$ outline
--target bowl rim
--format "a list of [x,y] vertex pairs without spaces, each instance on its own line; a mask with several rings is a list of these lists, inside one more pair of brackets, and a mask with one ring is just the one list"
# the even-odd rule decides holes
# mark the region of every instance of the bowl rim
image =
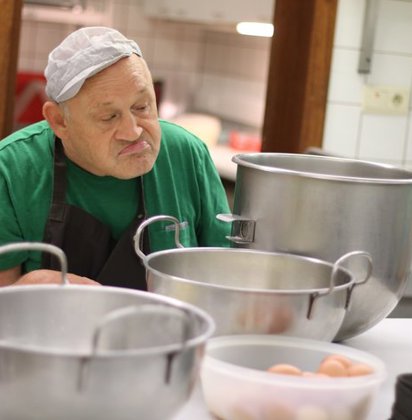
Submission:
[[[293,289],[247,288],[243,287],[222,285],[218,283],[206,283],[199,280],[195,280],[171,274],[161,271],[152,265],[157,259],[161,259],[165,256],[172,255],[200,253],[208,254],[219,253],[251,254],[277,258],[285,257],[312,264],[317,264],[332,269],[335,264],[315,257],[284,252],[274,252],[251,249],[216,247],[189,247],[187,248],[175,248],[159,251],[146,255],[144,262],[147,272],[147,278],[148,290],[156,293],[157,289],[152,283],[156,283],[157,279],[153,280],[149,274],[152,274],[159,278],[167,278],[168,282],[173,281],[179,283],[198,286],[206,289],[219,290],[227,292],[234,292],[242,294],[254,293],[263,296],[267,295],[302,296],[307,296],[316,293],[326,293],[330,287]],[[339,266],[338,271],[346,274],[349,279],[346,283],[335,286],[331,293],[346,291],[353,285],[354,274],[345,267]]]
[[[252,152],[250,153],[240,153],[232,157],[232,161],[240,167],[267,173],[272,173],[285,176],[290,176],[315,180],[326,180],[330,182],[338,182],[359,183],[377,185],[403,185],[410,186],[412,183],[412,172],[394,165],[368,160],[334,156],[324,156],[307,154],[279,153],[261,153]],[[389,176],[384,174],[380,177],[375,177],[348,175],[341,175],[332,173],[314,172],[304,169],[300,170],[292,168],[287,168],[280,166],[271,166],[260,163],[256,163],[253,159],[265,157],[283,160],[308,161],[319,162],[323,161],[327,162],[331,162],[337,165],[342,165],[348,163],[366,167],[378,169],[384,172],[398,173],[399,177]]]
[[[387,372],[384,362],[379,358],[369,353],[346,345],[302,338],[271,335],[251,335],[225,336],[212,337],[207,343],[201,373],[201,378],[208,370],[218,371],[222,375],[234,377],[239,380],[269,385],[280,385],[292,388],[331,389],[351,389],[362,388],[381,384],[387,378]],[[372,374],[353,377],[318,377],[320,378],[285,375],[250,368],[224,361],[210,354],[212,350],[236,346],[252,346],[291,347],[302,351],[309,350],[324,352],[328,354],[340,354],[353,360],[369,364],[375,370]]]
[[94,360],[128,358],[138,358],[158,355],[163,356],[174,353],[180,354],[200,347],[204,347],[208,339],[212,336],[216,329],[216,323],[211,315],[203,309],[190,303],[171,297],[162,295],[148,291],[130,289],[112,286],[79,285],[73,284],[66,285],[60,284],[36,284],[29,285],[8,286],[0,289],[0,296],[32,294],[34,299],[40,295],[76,295],[80,293],[85,296],[89,294],[103,296],[109,294],[135,296],[154,304],[164,305],[187,311],[189,316],[204,324],[204,329],[186,341],[135,349],[103,350],[93,353],[89,350],[72,351],[66,348],[52,347],[45,347],[34,344],[21,344],[11,341],[0,339],[0,352],[10,352],[29,355],[33,357],[55,357],[71,359],[89,358]]

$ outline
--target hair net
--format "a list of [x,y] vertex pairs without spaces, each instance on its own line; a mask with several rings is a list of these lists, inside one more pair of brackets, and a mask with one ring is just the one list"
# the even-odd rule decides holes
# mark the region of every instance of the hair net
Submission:
[[75,96],[79,91],[86,79],[115,63],[122,58],[130,56],[134,53],[141,57],[142,55],[140,48],[133,40],[129,40],[116,30],[106,27],[85,27],[72,33],[66,38],[49,54],[47,66],[44,73],[47,81],[46,86],[46,93],[53,100],[59,103],[67,100]]

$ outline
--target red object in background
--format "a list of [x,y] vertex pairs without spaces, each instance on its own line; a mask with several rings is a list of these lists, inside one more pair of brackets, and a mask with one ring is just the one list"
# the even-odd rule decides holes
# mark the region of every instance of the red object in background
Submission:
[[262,141],[260,136],[254,134],[244,133],[238,131],[232,130],[229,134],[229,146],[233,149],[242,151],[259,152],[261,151]]
[[42,107],[47,98],[45,91],[46,79],[42,73],[21,72],[17,74],[16,83],[16,89],[14,117],[16,128],[19,128],[33,123],[43,119],[42,112]]
[[[26,72],[21,72],[17,74],[16,83],[16,90],[14,116],[15,129],[20,128],[44,119],[42,112],[42,107],[47,98],[45,91],[46,79],[42,73]],[[157,79],[154,83],[157,105],[159,107],[161,102],[163,90],[163,81]]]

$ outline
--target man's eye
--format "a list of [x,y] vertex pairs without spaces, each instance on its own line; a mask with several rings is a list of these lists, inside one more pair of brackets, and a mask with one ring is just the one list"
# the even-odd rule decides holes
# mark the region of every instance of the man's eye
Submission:
[[143,112],[147,110],[148,108],[148,104],[144,104],[146,105],[135,106],[134,109],[135,111],[139,112]]
[[116,118],[117,114],[111,114],[111,115],[103,117],[102,120],[102,121],[107,122],[112,120]]

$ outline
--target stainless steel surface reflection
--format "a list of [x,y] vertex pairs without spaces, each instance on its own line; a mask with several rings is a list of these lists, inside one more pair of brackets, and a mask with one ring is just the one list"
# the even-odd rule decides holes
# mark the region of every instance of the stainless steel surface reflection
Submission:
[[[101,420],[166,419],[174,415],[189,397],[196,380],[206,341],[214,331],[214,323],[210,316],[197,308],[179,301],[150,293],[112,287],[66,285],[63,281],[61,285],[12,286],[0,288],[0,420],[84,420],[97,419]],[[0,253],[20,246],[24,249],[48,250],[53,245],[26,243],[0,246]]]
[[[165,216],[155,216],[140,224],[135,237],[136,252],[144,261],[147,271],[147,279],[148,289],[153,292],[188,302],[208,312],[216,322],[216,335],[257,333],[264,334],[278,334],[331,341],[336,334],[341,325],[346,312],[346,305],[350,303],[352,290],[362,286],[354,283],[368,280],[371,269],[370,260],[368,255],[369,269],[364,279],[357,279],[348,271],[337,265],[315,259],[289,254],[225,248],[182,248],[156,252],[145,257],[140,248],[140,239],[143,229],[154,221],[172,221],[176,227],[176,243],[179,248],[179,221],[173,217]],[[363,252],[357,252],[344,257],[365,256]]]
[[[238,164],[233,213],[233,225],[235,246],[269,251],[288,252],[315,257],[330,262],[347,252],[358,248],[370,254],[374,263],[372,277],[369,282],[355,290],[353,301],[336,339],[340,340],[354,336],[370,328],[389,314],[396,305],[404,292],[410,273],[412,253],[412,173],[392,166],[357,160],[298,154],[265,153],[235,155],[234,162]],[[254,221],[254,235],[252,240],[242,240],[240,226],[246,221]],[[356,274],[359,269],[357,262],[352,262],[346,266]]]

